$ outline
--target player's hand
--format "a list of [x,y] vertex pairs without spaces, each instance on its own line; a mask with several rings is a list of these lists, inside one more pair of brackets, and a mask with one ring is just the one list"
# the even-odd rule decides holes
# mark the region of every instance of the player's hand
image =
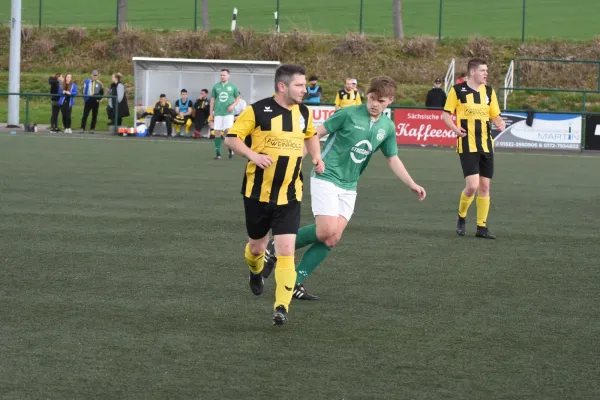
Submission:
[[418,195],[420,201],[424,200],[426,196],[426,192],[424,188],[420,186],[415,183],[414,183],[410,186],[410,190],[416,194]]
[[503,131],[506,129],[506,124],[504,120],[502,118],[501,121],[499,124],[494,124],[498,130],[502,132]]
[[256,164],[259,168],[264,169],[268,168],[273,163],[273,159],[269,155],[263,154],[257,154],[251,158],[249,160]]
[[321,174],[324,173],[325,169],[325,165],[324,161],[320,158],[316,159],[314,159],[313,158],[312,163],[315,167],[315,171],[317,174]]
[[458,128],[458,131],[455,131],[456,135],[460,137],[465,137],[467,135],[467,131],[463,128],[462,127]]
[[231,104],[228,108],[228,112],[232,112],[234,108],[233,104],[232,106]]

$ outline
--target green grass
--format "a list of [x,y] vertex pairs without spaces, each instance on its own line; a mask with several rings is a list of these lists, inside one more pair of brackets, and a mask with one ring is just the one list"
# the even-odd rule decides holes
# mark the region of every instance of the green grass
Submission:
[[[501,2],[486,0],[475,2],[467,0],[443,1],[442,35],[449,37],[465,37],[475,34],[487,36],[521,38],[523,0],[505,0]],[[557,37],[581,39],[589,39],[597,35],[595,13],[591,12],[597,5],[596,0],[578,0],[571,2],[560,0],[528,0],[526,11],[526,35],[530,38],[548,38]],[[280,11],[281,28],[286,31],[296,27],[317,32],[341,33],[359,30],[360,10],[360,0],[333,0],[326,3],[316,0],[309,0],[301,2],[281,2]],[[194,25],[194,0],[171,0],[168,5],[157,0],[129,0],[128,19],[130,26],[148,28],[171,29],[192,29]],[[50,25],[65,25],[78,24],[90,26],[114,26],[116,19],[116,1],[85,2],[77,0],[55,0],[43,3],[42,23]],[[247,27],[252,26],[258,30],[265,31],[274,28],[273,14],[276,9],[276,0],[257,0],[247,4],[234,0],[209,1],[212,29],[229,30],[233,7],[239,8],[238,26]],[[406,35],[438,35],[439,15],[439,0],[406,0],[402,2]],[[364,2],[363,20],[364,32],[389,35],[393,34],[392,13],[392,2],[388,0],[372,0]],[[39,22],[39,0],[23,0],[23,20],[36,26]],[[7,2],[0,10],[0,21],[9,21],[10,6]],[[199,1],[198,24],[200,24],[200,0]]]
[[[274,283],[269,279],[264,297],[254,298],[247,287],[247,271],[242,256],[246,238],[239,190],[244,163],[241,159],[213,161],[211,143],[139,139],[72,138],[1,134],[0,139],[1,220],[0,317],[0,392],[3,399],[51,398],[120,399],[256,399],[301,397],[315,399],[589,399],[598,397],[600,314],[597,215],[599,157],[537,155],[529,153],[498,153],[490,222],[500,239],[486,242],[473,238],[475,205],[470,212],[468,237],[457,237],[453,229],[458,197],[463,184],[456,155],[450,151],[401,149],[400,154],[416,180],[428,189],[427,201],[420,203],[390,173],[381,157],[376,157],[361,181],[356,213],[338,247],[308,281],[309,288],[323,298],[318,303],[293,302],[289,324],[277,330],[270,325]],[[307,195],[301,223],[312,223]]]

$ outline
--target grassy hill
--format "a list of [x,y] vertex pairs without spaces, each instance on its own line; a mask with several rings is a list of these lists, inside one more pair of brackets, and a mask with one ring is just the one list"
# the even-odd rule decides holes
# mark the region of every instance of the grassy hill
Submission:
[[[92,69],[98,69],[105,82],[114,71],[122,71],[131,94],[133,89],[131,56],[194,58],[277,60],[302,64],[320,77],[327,103],[332,101],[345,76],[356,76],[364,90],[369,78],[379,75],[390,75],[400,84],[396,104],[402,106],[423,105],[425,96],[434,78],[445,74],[451,59],[456,59],[457,72],[463,69],[469,57],[478,56],[488,59],[490,67],[490,83],[497,88],[502,87],[510,60],[527,57],[570,59],[600,59],[600,40],[586,41],[533,41],[522,44],[517,40],[474,37],[467,39],[446,39],[441,42],[427,37],[417,37],[398,42],[390,38],[353,35],[311,35],[297,31],[281,34],[260,34],[250,30],[208,35],[186,31],[145,31],[129,30],[117,34],[109,29],[57,28],[32,29],[27,27],[23,32],[22,67],[22,92],[43,93],[48,92],[47,77],[57,71],[74,73],[76,80],[80,81],[87,77]],[[523,63],[521,86],[588,90],[598,90],[598,64]],[[508,109],[519,109],[526,104],[540,110],[569,111],[582,111],[582,94],[546,93],[532,91],[515,93],[509,97]],[[0,65],[8,65],[9,29],[0,26]],[[47,121],[47,99],[32,101],[32,121]],[[600,112],[600,94],[587,95],[586,110]],[[8,72],[0,66],[0,91],[7,91]],[[6,98],[0,97],[0,120],[5,120]],[[78,119],[80,110],[76,107],[73,118]]]
[[[442,10],[442,34],[446,37],[467,37],[471,35],[517,38],[521,37],[523,0],[504,0],[500,2],[493,0],[444,0]],[[528,0],[526,10],[526,34],[528,38],[551,38],[592,39],[597,33],[597,15],[600,10],[597,0]],[[301,2],[280,1],[280,22],[282,31],[291,31],[294,27],[304,31],[327,33],[358,32],[361,0],[305,0]],[[51,0],[43,2],[42,23],[46,25],[101,27],[114,27],[116,19],[116,1]],[[167,29],[192,29],[194,25],[194,0],[170,0],[167,8],[161,0],[130,0],[127,15],[130,26],[140,28]],[[211,28],[222,31],[229,30],[233,8],[238,7],[238,26],[265,32],[273,28],[277,0],[255,0],[251,1],[229,0],[210,0],[209,4]],[[438,36],[440,0],[403,0],[403,12],[406,34],[410,36],[425,35]],[[363,19],[364,32],[371,34],[392,35],[392,0],[364,0]],[[39,20],[39,0],[23,0],[23,18],[26,24],[38,25]],[[10,13],[10,1],[5,1],[0,7],[0,21],[8,22]],[[198,0],[198,22],[201,14],[200,5],[202,1]]]

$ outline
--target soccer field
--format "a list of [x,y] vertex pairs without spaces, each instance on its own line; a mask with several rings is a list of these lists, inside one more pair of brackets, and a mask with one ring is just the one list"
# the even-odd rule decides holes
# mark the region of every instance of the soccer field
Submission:
[[[458,237],[454,232],[457,201],[463,183],[457,156],[452,151],[400,149],[400,155],[418,183],[429,191],[422,204],[388,171],[382,156],[376,156],[360,182],[356,213],[339,245],[305,284],[322,299],[316,302],[292,302],[289,323],[279,329],[271,326],[274,281],[268,279],[265,295],[257,298],[249,291],[243,253],[245,234],[240,188],[244,163],[243,159],[213,161],[211,143],[145,139],[87,138],[0,134],[1,223],[0,314],[0,399],[292,399],[592,399],[600,393],[599,347],[600,321],[598,217],[600,157],[542,155],[503,152],[498,154],[489,224],[500,239],[486,242],[473,236],[475,205],[471,208],[468,237]],[[312,222],[308,195],[303,210],[303,225]]]
[[[500,2],[492,0],[443,0],[442,34],[446,37],[466,37],[474,35],[521,38],[523,0],[504,0]],[[527,0],[526,5],[526,35],[530,38],[549,38],[556,37],[580,39],[592,39],[597,33],[597,13],[600,9],[597,0]],[[288,31],[294,28],[319,32],[336,33],[359,32],[360,0],[331,0],[326,3],[318,0],[307,0],[302,2],[280,2],[280,22],[282,31]],[[128,0],[127,20],[130,26],[157,29],[194,29],[194,0],[170,0],[167,7],[160,0]],[[78,0],[54,0],[42,2],[42,23],[48,25],[116,26],[116,1],[89,2]],[[211,28],[217,30],[229,30],[234,6],[239,10],[237,22],[239,27],[252,27],[260,32],[274,29],[274,13],[276,9],[277,0],[256,0],[251,2],[235,0],[211,1],[209,5]],[[407,36],[438,35],[440,0],[403,0],[403,19]],[[392,2],[388,0],[364,0],[363,25],[365,33],[393,35]],[[23,18],[26,23],[35,25],[39,23],[39,0],[23,0]],[[0,21],[8,22],[10,13],[10,1],[0,7]],[[198,25],[200,21],[202,0],[198,0]]]

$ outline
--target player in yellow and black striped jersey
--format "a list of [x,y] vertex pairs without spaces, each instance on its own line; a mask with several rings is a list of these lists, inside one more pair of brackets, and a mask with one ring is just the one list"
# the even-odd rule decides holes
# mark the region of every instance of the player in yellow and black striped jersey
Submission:
[[344,88],[338,91],[336,95],[335,102],[335,109],[337,110],[348,106],[355,105],[361,105],[362,103],[361,97],[358,91],[353,89],[352,78],[346,78]]
[[[468,209],[477,193],[477,227],[476,236],[491,239],[497,238],[487,227],[487,219],[489,211],[490,200],[489,189],[494,170],[494,156],[493,151],[492,122],[501,130],[505,130],[505,124],[501,116],[497,97],[495,92],[487,83],[488,69],[485,60],[475,58],[469,61],[468,66],[469,77],[467,81],[453,86],[449,91],[442,118],[448,127],[452,129],[457,135],[457,147],[466,183],[459,204],[456,232],[463,237],[466,233],[466,217]],[[451,116],[456,113],[457,124],[455,125]]]
[[248,158],[242,186],[247,229],[249,240],[245,250],[245,258],[250,270],[250,288],[255,295],[262,294],[264,287],[262,272],[269,231],[274,235],[278,265],[275,277],[276,287],[273,322],[276,326],[286,323],[296,277],[294,258],[295,240],[300,221],[300,206],[303,188],[301,170],[304,145],[312,157],[316,172],[323,173],[324,167],[320,153],[320,143],[308,108],[302,103],[306,88],[305,68],[295,65],[282,65],[276,70],[275,79],[276,95],[251,104],[242,112],[227,135],[226,145],[235,152]]

